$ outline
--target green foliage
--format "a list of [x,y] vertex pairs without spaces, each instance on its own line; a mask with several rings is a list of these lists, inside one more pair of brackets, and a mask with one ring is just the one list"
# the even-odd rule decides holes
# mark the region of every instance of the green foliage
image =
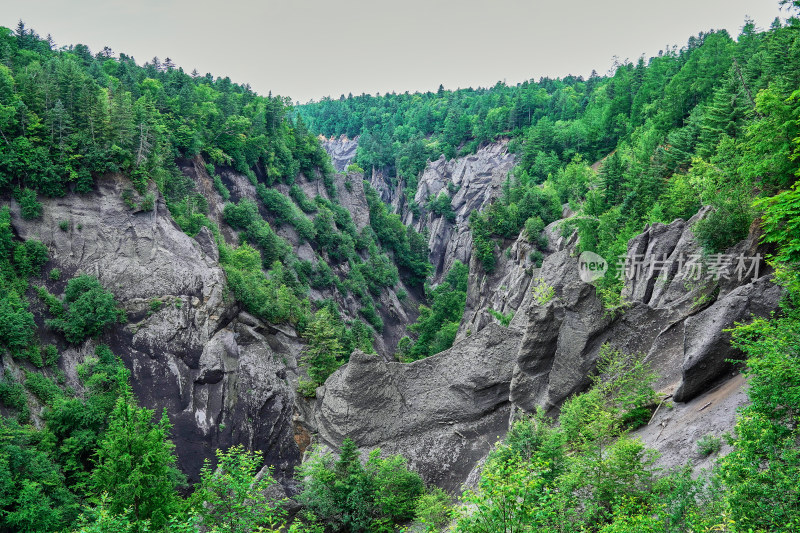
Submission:
[[311,380],[316,386],[320,385],[340,366],[344,363],[345,354],[334,326],[330,311],[326,308],[322,308],[312,318],[304,332],[304,337],[309,341],[302,359]]
[[226,185],[222,181],[219,175],[213,174],[213,184],[215,189],[225,202],[229,201],[231,195],[229,190]]
[[86,497],[90,492],[91,482],[90,477],[95,465],[95,454],[103,434],[108,426],[108,417],[126,388],[129,375],[123,364],[106,346],[101,345],[96,348],[94,357],[87,357],[86,361],[78,366],[78,376],[86,391],[84,398],[62,396],[56,399],[45,414],[48,446],[51,454],[64,472],[67,485],[76,493]]
[[18,412],[18,419],[21,424],[27,422],[30,414],[23,386],[10,374],[5,374],[0,380],[0,403]]
[[17,201],[20,207],[21,216],[25,219],[37,219],[42,217],[42,205],[38,202],[36,192],[27,188],[18,188],[14,190],[14,197]]
[[59,268],[55,267],[51,269],[48,276],[50,280],[55,281],[59,281],[61,278],[61,271]]
[[214,468],[207,458],[200,473],[201,479],[189,501],[189,507],[193,515],[197,516],[204,527],[212,531],[231,533],[247,533],[265,528],[269,531],[277,530],[284,522],[285,514],[280,501],[275,501],[268,496],[268,491],[276,482],[269,473],[259,477],[257,475],[262,464],[261,452],[248,452],[241,446],[235,446],[224,451],[220,449],[216,450],[216,464]]
[[290,189],[290,196],[304,213],[314,213],[317,209],[317,205],[312,200],[308,198],[303,189],[296,184],[293,184]]
[[133,520],[150,520],[154,527],[162,527],[171,514],[177,510],[179,500],[176,488],[181,482],[181,475],[175,465],[174,446],[168,439],[171,426],[164,411],[159,423],[152,422],[153,411],[135,406],[130,391],[124,391],[110,415],[108,428],[97,450],[97,465],[91,477],[93,487],[97,494],[108,491],[109,497],[109,508],[112,512],[120,514],[130,508]]
[[346,169],[346,173],[357,173],[364,174],[364,169],[360,167],[357,163],[352,163],[348,165]]
[[279,225],[286,223],[291,224],[295,228],[302,239],[310,241],[314,240],[316,236],[315,226],[290,199],[275,189],[266,188],[261,183],[257,187],[257,194],[269,212],[275,216],[275,223]]
[[[627,437],[624,422],[624,414],[649,403],[654,395],[651,385],[655,378],[639,357],[627,356],[606,347],[601,351],[599,373],[589,391],[568,399],[562,407],[558,426],[540,411],[515,423],[504,442],[496,447],[486,462],[477,491],[464,493],[462,500],[466,504],[456,530],[467,532],[522,531],[568,531],[605,530],[603,526],[617,523],[615,515],[622,508],[636,510],[636,517],[648,517],[657,506],[649,507],[660,497],[671,504],[677,495],[674,491],[667,498],[653,491],[656,475],[653,468],[654,454],[639,441]],[[696,508],[699,502],[691,495],[681,503]],[[634,528],[608,531],[642,531]]]
[[406,343],[402,348],[398,347],[401,360],[410,361],[421,359],[440,352],[451,347],[455,339],[466,305],[466,294],[469,272],[467,266],[457,260],[453,264],[441,284],[431,291],[429,297],[432,306],[419,305],[420,314],[416,322],[408,326],[408,331],[417,336],[414,342]]
[[732,344],[743,351],[747,357],[748,395],[751,403],[740,412],[732,441],[733,451],[721,460],[721,476],[726,489],[724,495],[731,517],[741,529],[789,531],[800,526],[800,509],[795,498],[786,496],[798,493],[800,476],[800,435],[797,422],[800,418],[800,315],[796,308],[786,308],[784,317],[758,318],[748,325],[739,325],[734,329]]
[[289,273],[280,262],[275,261],[266,275],[262,272],[262,259],[258,251],[245,243],[233,250],[225,246],[220,249],[220,261],[227,275],[229,287],[236,298],[249,312],[274,324],[289,323],[300,326],[305,324],[308,319],[310,305],[307,299],[300,299],[286,283]]
[[435,487],[428,492],[420,496],[417,500],[415,510],[415,522],[420,523],[426,532],[438,532],[451,520],[453,513],[450,497],[442,489]]
[[450,196],[445,191],[441,191],[437,196],[429,198],[426,208],[436,215],[444,217],[448,222],[455,222],[456,216],[452,208]]
[[55,382],[43,375],[37,372],[26,372],[25,376],[25,388],[35,395],[44,405],[51,406],[59,398],[64,394]]
[[370,213],[370,224],[375,233],[380,244],[386,249],[393,251],[395,262],[409,283],[413,285],[422,285],[432,268],[428,258],[428,249],[426,239],[411,228],[403,225],[398,215],[388,213],[388,209],[368,182],[364,182],[364,186]]
[[546,306],[555,296],[555,289],[551,286],[541,279],[537,279],[532,285],[532,290],[534,299],[539,306]]
[[42,348],[43,359],[46,366],[51,366],[56,364],[59,358],[59,354],[58,350],[56,346],[52,344],[48,344]]
[[720,451],[722,445],[722,441],[720,437],[710,434],[706,434],[697,441],[697,450],[700,455],[707,456],[714,454]]
[[143,196],[141,201],[139,205],[139,209],[143,211],[148,212],[153,211],[155,207],[155,197],[153,193],[149,192]]
[[380,449],[372,450],[365,465],[360,461],[357,447],[351,439],[344,440],[337,460],[330,454],[316,454],[299,469],[298,476],[304,488],[298,498],[309,511],[334,530],[360,532],[392,532],[395,525],[414,518],[417,499],[424,493],[424,485],[419,475],[408,470],[405,459],[400,456],[381,457]]
[[62,303],[64,312],[53,313],[53,308],[51,303],[51,312],[56,317],[47,321],[48,326],[63,333],[68,341],[74,344],[79,344],[87,338],[100,335],[107,327],[116,323],[122,323],[127,320],[126,314],[118,305],[113,294],[106,290],[95,277],[87,275],[80,275],[67,282]]
[[514,315],[514,311],[510,311],[507,315],[493,309],[488,309],[489,314],[493,317],[499,322],[502,327],[508,327]]
[[0,484],[3,488],[0,498],[0,528],[7,531],[32,532],[60,530],[70,524],[77,514],[77,499],[65,487],[63,474],[46,452],[40,449],[38,442],[40,437],[35,429],[30,426],[21,426],[17,423],[3,417],[0,421]]

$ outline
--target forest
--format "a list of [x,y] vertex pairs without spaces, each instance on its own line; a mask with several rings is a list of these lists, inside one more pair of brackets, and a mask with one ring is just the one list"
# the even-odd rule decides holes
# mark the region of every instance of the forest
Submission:
[[[272,478],[260,453],[239,446],[216,450],[191,488],[177,466],[169,417],[140,406],[132,391],[130,369],[102,342],[78,368],[79,391],[65,386],[59,347],[77,345],[129,320],[120,301],[95,277],[84,273],[65,279],[63,294],[49,293],[42,280],[61,280],[60,269],[45,270],[49,252],[44,244],[15,235],[8,206],[0,209],[0,349],[24,369],[21,379],[4,372],[0,383],[0,531],[143,532],[348,531],[352,532],[439,531],[448,525],[461,532],[563,531],[642,532],[703,531],[796,531],[800,527],[800,163],[800,21],[794,17],[760,31],[748,20],[735,38],[723,30],[703,33],[654,57],[621,62],[607,75],[529,81],[518,85],[428,93],[345,96],[293,107],[288,98],[262,96],[230,79],[185,72],[168,58],[144,63],[108,48],[93,53],[84,44],[58,48],[24,24],[0,30],[0,195],[30,221],[43,217],[40,199],[90,193],[108,175],[123,175],[130,185],[122,198],[132,211],[153,211],[157,195],[163,198],[174,222],[190,237],[208,230],[214,238],[230,292],[243,308],[266,323],[292,325],[306,343],[299,394],[308,397],[358,349],[370,354],[383,328],[377,297],[402,284],[421,295],[419,315],[398,347],[398,359],[407,363],[452,347],[465,308],[469,267],[456,262],[439,285],[431,288],[427,236],[406,225],[365,181],[369,224],[361,231],[338,199],[334,170],[316,135],[360,137],[355,169],[384,171],[417,212],[452,213],[447,192],[415,207],[417,180],[428,160],[470,154],[489,142],[506,142],[519,161],[494,204],[470,217],[473,249],[485,274],[522,231],[538,248],[530,259],[541,262],[543,228],[561,218],[564,204],[575,214],[559,227],[564,234],[578,233],[580,248],[611,259],[625,252],[628,240],[650,224],[689,218],[708,204],[714,211],[693,231],[707,253],[719,253],[745,237],[756,220],[775,252],[768,258],[785,293],[779,313],[735,327],[732,342],[746,357],[749,402],[727,440],[734,451],[717,459],[713,470],[694,477],[690,464],[667,472],[654,468],[654,453],[627,433],[646,422],[656,397],[653,371],[637,357],[606,349],[592,388],[567,400],[555,420],[538,411],[520,419],[488,458],[476,488],[457,497],[426,485],[403,457],[374,451],[362,459],[354,442],[346,439],[338,454],[317,453],[297,470],[299,513],[290,515],[284,500],[271,496]],[[238,236],[230,243],[210,216],[208,201],[179,165],[200,158],[225,204],[221,218]],[[621,282],[613,265],[596,287],[610,313],[624,313]],[[235,198],[221,176],[228,169],[245,175],[257,192],[257,199]],[[301,259],[292,244],[275,230],[289,226],[313,251],[316,260]],[[334,298],[313,300],[311,290],[356,299],[358,315],[344,313]],[[296,183],[301,179],[321,182],[326,194],[310,198]],[[702,455],[718,454],[720,441],[698,442]],[[45,306],[47,317],[39,325],[30,309],[32,301]],[[795,15],[800,2],[782,1]],[[30,398],[43,408],[32,414]]]

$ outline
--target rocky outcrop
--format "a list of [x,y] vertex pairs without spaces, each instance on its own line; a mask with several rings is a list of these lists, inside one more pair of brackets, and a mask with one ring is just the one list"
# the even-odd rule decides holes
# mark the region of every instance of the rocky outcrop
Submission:
[[434,356],[408,364],[387,362],[378,357],[355,352],[349,363],[334,373],[318,391],[316,402],[306,413],[304,422],[315,430],[321,444],[337,448],[345,437],[351,438],[363,449],[379,447],[386,453],[401,453],[409,459],[409,464],[429,482],[455,491],[477,461],[486,454],[498,437],[506,431],[510,413],[509,388],[514,360],[521,336],[518,332],[490,324],[479,333]]
[[349,139],[344,135],[337,138],[327,138],[320,135],[320,141],[323,147],[330,156],[334,169],[338,172],[344,171],[351,162],[355,159],[358,143],[358,137],[353,139]]
[[[434,267],[434,284],[439,282],[456,260],[469,265],[472,247],[472,239],[468,224],[470,213],[484,209],[500,194],[502,186],[515,163],[515,156],[507,151],[507,143],[493,143],[479,149],[475,154],[447,161],[443,156],[427,165],[419,179],[414,201],[423,210],[423,216],[416,220],[408,208],[401,210],[405,225],[412,225],[419,231],[428,229],[430,257]],[[451,222],[436,214],[424,212],[428,200],[436,197],[440,192],[446,192],[450,197],[455,220]]]
[[[660,376],[658,387],[666,393],[674,393],[675,401],[686,402],[709,390],[712,386],[729,377],[736,368],[726,361],[741,356],[729,345],[730,335],[725,330],[753,315],[764,316],[776,308],[782,291],[771,282],[771,274],[763,264],[757,277],[740,277],[731,271],[729,278],[717,277],[713,265],[717,259],[701,256],[691,230],[693,224],[709,212],[705,209],[689,221],[678,220],[668,225],[654,224],[629,242],[628,257],[641,259],[646,266],[651,258],[657,258],[662,269],[633,265],[623,293],[628,307],[622,315],[612,320],[602,306],[593,287],[579,279],[577,254],[565,248],[548,256],[533,283],[552,287],[556,296],[546,304],[528,300],[525,315],[524,335],[511,388],[511,400],[527,412],[541,405],[553,411],[570,395],[583,389],[593,371],[602,345],[606,343],[626,353],[642,353]],[[758,236],[755,232],[748,239],[722,255],[732,258],[758,253]]]
[[[99,180],[93,193],[42,200],[44,218],[32,222],[21,218],[15,204],[11,204],[14,229],[24,239],[38,238],[49,247],[51,260],[45,268],[60,267],[64,281],[79,273],[93,274],[122,302],[129,317],[128,323],[109,332],[102,338],[131,370],[131,384],[141,404],[157,411],[166,408],[170,418],[180,467],[194,481],[205,458],[212,457],[214,449],[240,443],[262,451],[280,478],[288,479],[300,457],[291,422],[296,361],[302,344],[292,330],[278,330],[240,311],[226,293],[224,273],[219,265],[213,237],[204,228],[195,240],[186,235],[174,224],[161,198],[151,213],[130,209],[121,198],[129,183],[124,177],[112,176]],[[59,364],[73,387],[77,387],[76,367],[94,352],[94,340],[75,347],[43,329],[43,337],[56,337],[62,356]],[[65,282],[46,281],[49,291],[60,295]],[[31,307],[39,318],[45,314],[40,302]],[[67,231],[61,230],[61,223],[66,222]]]

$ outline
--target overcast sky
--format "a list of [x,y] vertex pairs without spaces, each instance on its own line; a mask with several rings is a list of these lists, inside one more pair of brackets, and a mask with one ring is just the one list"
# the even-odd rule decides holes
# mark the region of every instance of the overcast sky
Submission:
[[684,45],[689,36],[705,30],[726,28],[735,39],[747,14],[763,29],[777,16],[786,17],[778,8],[778,0],[456,0],[259,0],[0,0],[0,24],[14,28],[19,18],[42,35],[51,34],[58,45],[84,43],[94,52],[107,45],[115,51],[132,55],[140,64],[154,57],[169,58],[186,70],[231,77],[235,82],[248,83],[258,92],[285,95],[303,102],[329,95],[436,90],[441,82],[447,88],[490,86],[504,80],[511,84],[542,76],[587,75],[594,69],[603,74],[612,66],[614,56],[634,60],[644,53],[649,57],[668,45]]

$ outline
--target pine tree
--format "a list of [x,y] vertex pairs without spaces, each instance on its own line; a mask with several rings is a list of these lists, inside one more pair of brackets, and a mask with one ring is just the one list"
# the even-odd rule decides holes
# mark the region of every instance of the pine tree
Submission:
[[97,465],[91,478],[95,494],[108,493],[110,509],[113,513],[120,514],[130,511],[136,521],[149,519],[154,527],[161,527],[176,509],[179,501],[176,489],[182,477],[177,469],[173,443],[168,439],[171,426],[165,410],[157,424],[153,422],[153,411],[136,406],[133,393],[129,389],[118,399],[115,409],[111,414],[108,429],[97,453]]
[[315,384],[322,384],[342,363],[345,354],[333,323],[333,318],[326,307],[318,311],[310,323],[304,334],[309,341],[303,360],[306,365],[309,376]]

